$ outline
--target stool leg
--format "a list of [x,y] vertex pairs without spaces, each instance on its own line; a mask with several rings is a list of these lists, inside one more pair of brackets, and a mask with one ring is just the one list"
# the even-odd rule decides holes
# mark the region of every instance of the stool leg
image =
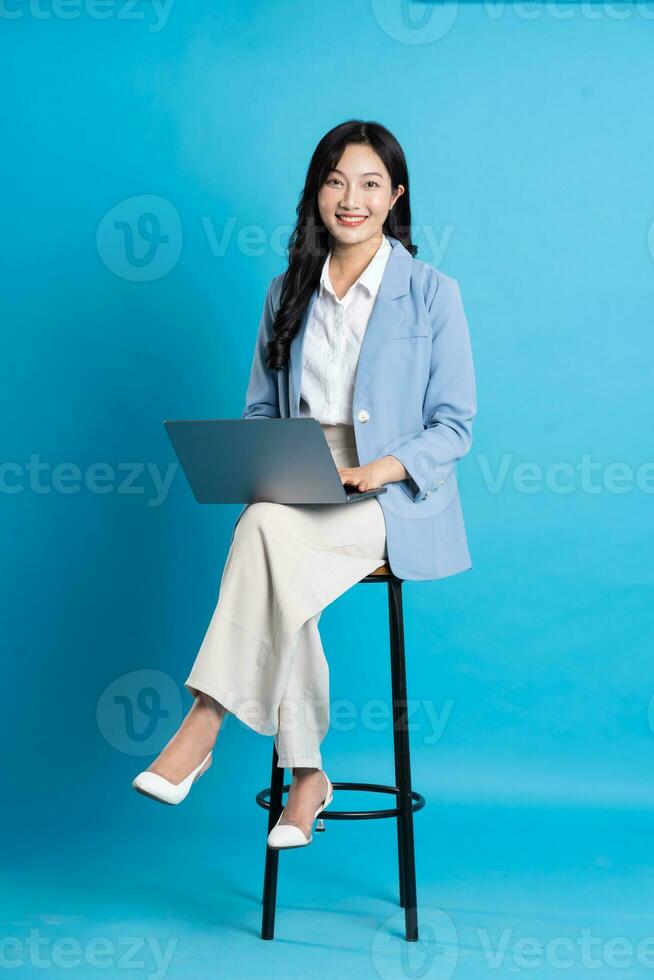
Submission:
[[[261,939],[270,940],[274,938],[274,933],[279,855],[279,850],[266,847],[266,853],[264,877]],[[273,745],[270,803],[268,826],[268,834],[277,821],[282,809],[282,799],[284,775],[284,768],[278,766],[278,753],[275,745]]]
[[[392,686],[394,761],[395,784],[399,789],[400,781],[400,753],[401,755],[399,728],[401,721],[401,708],[398,702],[396,673],[393,654],[391,652],[391,680]],[[403,854],[402,821],[399,814],[396,821],[398,853],[399,893],[399,903],[401,907],[406,907],[406,902],[404,891],[404,875]],[[392,599],[389,582],[388,586],[389,618]],[[396,804],[399,810],[399,798],[396,798]],[[391,621],[391,633],[392,631],[392,619]]]
[[413,808],[411,780],[407,693],[401,582],[390,580],[388,586],[394,728],[399,817],[398,847],[400,854],[400,898],[405,910],[405,936],[407,941],[418,941],[418,931],[415,862],[413,824]]
[[[406,907],[406,900],[404,884],[404,877],[405,873],[403,861],[404,851],[402,828],[403,824],[399,814],[396,821],[397,834],[398,854],[399,895],[399,903],[401,907]],[[397,743],[397,735],[395,734],[396,743],[395,746],[395,785],[399,787],[399,761],[400,749]],[[396,803],[399,809],[399,798]]]

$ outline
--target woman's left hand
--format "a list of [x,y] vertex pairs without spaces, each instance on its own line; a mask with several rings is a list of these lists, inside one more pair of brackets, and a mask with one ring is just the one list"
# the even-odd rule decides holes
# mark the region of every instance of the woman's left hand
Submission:
[[354,486],[359,492],[381,488],[385,483],[394,482],[406,478],[407,474],[403,465],[394,456],[386,456],[359,467],[337,467],[342,483]]
[[362,492],[368,490],[380,488],[383,482],[383,472],[380,471],[380,461],[375,461],[363,466],[347,468],[338,468],[342,483],[354,486],[357,490]]

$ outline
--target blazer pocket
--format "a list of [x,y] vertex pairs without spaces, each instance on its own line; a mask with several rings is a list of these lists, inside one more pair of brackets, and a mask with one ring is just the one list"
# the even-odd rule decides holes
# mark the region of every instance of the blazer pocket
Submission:
[[431,339],[432,333],[431,324],[428,322],[409,322],[403,323],[397,332],[396,336],[391,339],[396,340],[401,340],[422,337]]

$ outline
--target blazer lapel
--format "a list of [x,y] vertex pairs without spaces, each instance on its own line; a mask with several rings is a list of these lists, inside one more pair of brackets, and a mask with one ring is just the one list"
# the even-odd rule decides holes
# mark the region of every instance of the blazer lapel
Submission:
[[[389,235],[392,250],[388,258],[374,305],[362,340],[355,379],[354,396],[355,405],[364,392],[372,376],[379,353],[386,342],[402,334],[402,325],[406,315],[399,300],[409,291],[412,258],[411,254],[399,240]],[[298,417],[301,385],[304,340],[307,325],[319,291],[314,289],[298,330],[291,343],[289,352],[291,388],[289,403],[291,407],[291,417]]]

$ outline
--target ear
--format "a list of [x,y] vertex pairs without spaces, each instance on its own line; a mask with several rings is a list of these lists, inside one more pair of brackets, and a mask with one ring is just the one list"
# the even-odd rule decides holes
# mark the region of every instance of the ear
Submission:
[[405,189],[403,185],[399,184],[394,192],[392,202],[389,211],[393,207],[399,197],[404,193]]

